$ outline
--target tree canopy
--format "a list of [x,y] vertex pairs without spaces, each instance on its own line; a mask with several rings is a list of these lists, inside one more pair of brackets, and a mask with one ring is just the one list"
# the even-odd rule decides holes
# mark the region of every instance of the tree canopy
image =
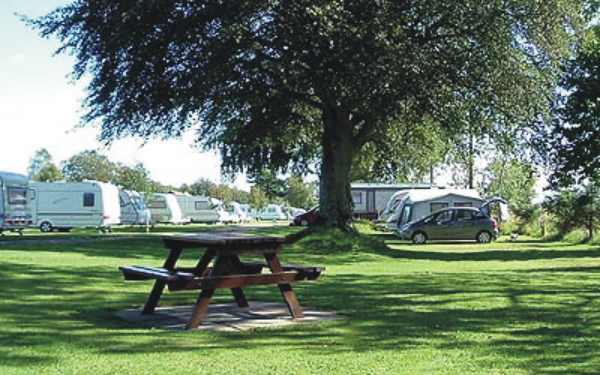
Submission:
[[579,0],[442,1],[438,0],[336,0],[126,1],[102,1],[78,0],[30,23],[45,36],[57,36],[62,42],[61,50],[75,55],[74,78],[90,75],[84,121],[101,124],[101,138],[106,141],[125,136],[177,136],[187,129],[195,128],[202,146],[220,149],[224,171],[257,171],[266,168],[301,171],[316,163],[320,169],[320,211],[328,223],[345,227],[353,214],[349,185],[353,161],[366,144],[383,141],[392,126],[416,127],[427,117],[457,136],[465,131],[464,112],[476,100],[478,110],[493,121],[497,130],[514,123],[521,125],[535,118],[546,106],[561,61],[578,26],[581,4]]
[[58,181],[63,179],[63,175],[54,162],[52,156],[47,149],[41,148],[36,151],[30,161],[28,168],[28,172],[29,178],[35,181],[48,182]]
[[555,167],[553,177],[555,183],[566,185],[576,182],[581,179],[600,175],[600,26],[596,26],[588,30],[577,50],[577,55],[567,65],[567,72],[562,83],[563,94],[559,99],[552,142]]

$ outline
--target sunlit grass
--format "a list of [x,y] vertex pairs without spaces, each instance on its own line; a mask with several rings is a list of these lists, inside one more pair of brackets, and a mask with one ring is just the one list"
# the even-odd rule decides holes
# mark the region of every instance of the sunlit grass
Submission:
[[[0,373],[157,373],[176,372],[199,373],[359,373],[574,373],[591,374],[600,372],[600,361],[596,355],[600,347],[600,301],[600,246],[540,241],[525,237],[516,242],[505,240],[485,245],[470,243],[439,243],[417,246],[397,240],[393,235],[376,232],[363,225],[360,236],[322,230],[286,249],[280,258],[286,262],[326,266],[326,272],[317,283],[299,283],[295,287],[302,305],[334,310],[345,316],[345,320],[241,333],[177,332],[140,328],[114,318],[113,312],[142,304],[152,283],[124,283],[116,267],[131,264],[161,265],[165,252],[158,237],[77,243],[0,243],[0,343]],[[276,287],[247,288],[249,299],[280,301]],[[164,305],[189,304],[196,298],[194,292],[166,294]],[[286,235],[295,229],[282,226],[264,228],[262,233]],[[215,230],[209,226],[185,227],[176,230]],[[193,264],[196,254],[187,252],[182,262]],[[217,300],[230,301],[229,293],[221,292]]]

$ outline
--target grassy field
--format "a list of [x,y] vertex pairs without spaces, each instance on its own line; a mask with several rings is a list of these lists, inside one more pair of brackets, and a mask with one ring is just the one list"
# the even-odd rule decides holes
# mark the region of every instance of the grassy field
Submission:
[[[284,252],[283,261],[327,266],[326,273],[319,282],[298,284],[295,288],[303,305],[335,310],[344,316],[345,320],[240,333],[178,332],[133,327],[113,317],[115,311],[142,304],[151,285],[147,283],[124,283],[116,267],[124,264],[160,264],[165,254],[158,238],[135,239],[65,244],[0,243],[0,373],[93,373],[98,374],[187,372],[192,373],[338,373],[342,374],[421,373],[551,373],[599,374],[600,329],[600,247],[524,239],[516,243],[504,242],[482,245],[469,243],[417,246],[397,241],[394,237],[364,229],[361,237],[325,232],[307,238]],[[269,287],[247,288],[249,299],[280,301],[277,290]],[[193,293],[166,294],[162,304],[187,304],[195,298]],[[268,228],[269,233],[289,233],[290,227]],[[217,299],[229,302],[229,294],[222,292]],[[183,261],[192,264],[191,253]]]

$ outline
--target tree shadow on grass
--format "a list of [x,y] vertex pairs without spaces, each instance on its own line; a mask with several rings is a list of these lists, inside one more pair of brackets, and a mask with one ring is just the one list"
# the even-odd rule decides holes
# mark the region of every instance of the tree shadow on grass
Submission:
[[[4,280],[0,295],[0,316],[5,323],[0,328],[0,340],[10,348],[27,347],[40,348],[39,357],[0,350],[0,355],[10,366],[19,367],[57,363],[61,360],[44,350],[53,346],[66,346],[73,350],[90,350],[102,355],[147,353],[159,356],[169,353],[183,352],[207,354],[219,350],[258,350],[271,346],[312,355],[328,355],[334,353],[386,351],[394,352],[422,348],[445,351],[463,350],[471,353],[480,368],[492,368],[498,365],[492,358],[497,355],[510,366],[538,373],[564,372],[586,374],[596,373],[600,368],[595,354],[600,348],[597,284],[561,277],[548,271],[533,278],[521,273],[467,273],[392,275],[367,276],[360,274],[326,275],[318,283],[301,283],[294,286],[303,305],[338,311],[345,320],[239,333],[194,332],[190,333],[151,330],[133,326],[112,316],[116,311],[143,304],[152,282],[124,283],[117,272],[107,267],[47,266],[4,262],[0,266],[0,278]],[[246,288],[250,300],[281,301],[277,288],[271,287]],[[174,293],[165,295],[164,305],[191,304],[196,293]],[[229,291],[220,294],[219,301],[229,301]]]

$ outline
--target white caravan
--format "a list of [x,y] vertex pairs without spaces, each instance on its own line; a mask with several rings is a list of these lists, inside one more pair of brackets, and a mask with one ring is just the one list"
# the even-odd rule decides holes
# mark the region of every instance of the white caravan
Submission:
[[135,191],[125,190],[119,190],[121,213],[121,224],[126,225],[149,225],[151,222],[151,215],[150,211],[146,206],[143,198],[141,194]]
[[485,202],[476,190],[472,189],[455,189],[436,188],[432,189],[424,189],[400,191],[393,195],[386,206],[379,219],[387,229],[394,230],[407,223],[413,221],[420,219],[440,209],[451,207],[469,207],[478,208],[482,206]]
[[19,233],[25,228],[32,225],[31,211],[29,201],[30,192],[28,186],[29,181],[27,177],[23,175],[7,172],[0,172],[0,234],[4,231],[18,231]]
[[221,220],[217,209],[218,205],[213,202],[210,197],[198,196],[194,196],[187,194],[174,193],[175,196],[183,214],[184,220],[196,223],[207,223],[214,224]]
[[257,218],[260,220],[270,220],[274,221],[281,220],[288,220],[288,216],[285,213],[281,205],[274,204],[270,204],[258,212]]
[[39,227],[42,232],[49,232],[53,230],[68,230],[72,228],[95,227],[103,230],[110,229],[112,225],[120,224],[120,208],[118,188],[112,184],[94,181],[72,183],[62,182],[53,183],[35,182],[29,183],[33,193],[32,200],[33,226]]
[[251,219],[248,212],[246,207],[250,208],[249,207],[249,206],[238,203],[239,202],[231,201],[227,206],[227,211],[230,215],[234,215],[236,218],[237,222],[246,223],[244,222],[249,222]]
[[185,218],[175,195],[171,193],[153,193],[146,204],[151,213],[151,219],[152,223],[162,223],[181,224],[189,222],[189,219]]

